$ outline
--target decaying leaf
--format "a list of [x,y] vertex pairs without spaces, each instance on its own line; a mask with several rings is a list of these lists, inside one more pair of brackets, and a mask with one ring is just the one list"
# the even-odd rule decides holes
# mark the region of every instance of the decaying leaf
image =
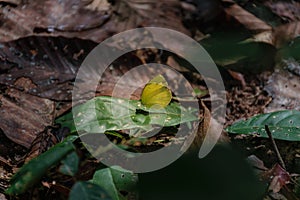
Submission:
[[[94,42],[77,39],[72,39],[48,37],[29,37],[14,41],[0,44],[0,72],[0,83],[4,85],[22,90],[30,94],[54,100],[71,100],[71,94],[73,86],[70,82],[74,80],[77,71],[81,63],[85,57],[96,45]],[[76,55],[81,51],[82,55]]]
[[271,103],[266,107],[265,112],[269,112],[286,109],[291,109],[300,110],[299,94],[300,92],[300,81],[299,83],[300,74],[298,75],[292,72],[292,69],[296,70],[299,69],[300,71],[300,66],[298,62],[292,59],[288,59],[283,61],[284,62],[278,64],[274,72],[269,78],[268,82],[264,89],[271,95],[273,99]]
[[254,167],[258,170],[267,170],[269,169],[265,167],[264,162],[254,155],[251,155],[247,157],[247,160],[249,164],[253,167]]
[[270,181],[269,190],[274,191],[272,192],[276,193],[280,191],[282,187],[286,186],[286,184],[288,184],[291,178],[289,173],[278,164],[276,164],[272,169],[266,172],[263,176]]
[[14,8],[7,6],[0,9],[1,16],[0,21],[6,21],[0,26],[1,30],[1,41],[8,41],[17,39],[23,37],[38,34],[42,34],[49,35],[54,33],[56,35],[67,35],[63,32],[72,32],[89,30],[90,29],[101,26],[110,16],[111,9],[106,6],[106,10],[99,11],[91,10],[89,6],[93,1],[88,1],[70,0],[66,1],[50,0],[44,0],[42,1],[31,1],[27,3],[24,3]]
[[45,127],[51,125],[54,119],[53,113],[55,108],[53,101],[47,99],[43,99],[20,91],[15,89],[8,89],[5,94],[0,94],[0,111],[1,115],[0,122],[0,127],[8,138],[17,143],[27,148],[30,147],[37,134],[43,131]]
[[32,143],[29,151],[26,156],[25,161],[26,164],[28,162],[42,153],[46,151],[51,147],[58,143],[69,133],[69,129],[65,128],[56,128],[56,129],[53,127],[46,127],[44,131],[40,132],[36,137]]
[[22,0],[1,0],[0,3],[5,3],[13,5],[18,5],[22,3]]
[[234,4],[225,9],[225,12],[236,20],[241,24],[247,28],[247,29],[257,33],[261,32],[266,31],[272,30],[272,27],[265,22],[258,18],[256,16],[245,10],[243,8],[236,4]]
[[4,194],[0,193],[0,199],[3,200],[7,200]]
[[0,8],[0,21],[5,21],[5,23],[1,23],[0,27],[1,31],[0,36],[2,42],[14,40],[23,37],[35,35],[52,36],[62,36],[71,38],[75,37],[100,42],[112,35],[133,28],[148,26],[153,26],[171,28],[188,34],[189,33],[184,27],[180,18],[180,4],[178,0],[173,0],[158,2],[154,0],[132,0],[128,1],[122,0],[110,3],[106,0],[88,0],[90,1],[70,0],[63,1],[57,0],[43,0],[41,1],[31,1],[21,4],[16,7],[12,7],[8,6]]
[[253,40],[256,42],[263,42],[271,45],[275,45],[275,39],[273,31],[269,30],[262,32],[257,34],[253,36]]
[[279,26],[274,29],[274,33],[275,43],[276,47],[281,47],[289,42],[300,35],[300,22],[298,21],[294,22],[291,22],[291,23]]
[[[212,117],[210,110],[209,110],[202,100],[201,102],[201,108],[203,113],[201,117],[202,118],[201,122],[198,127],[198,131],[197,131],[189,150],[194,151],[200,150],[199,149],[205,140],[207,144],[210,143],[218,142],[222,143],[226,143],[230,140],[229,139],[225,132],[222,132],[219,136],[219,132],[213,130],[218,130],[222,124]],[[191,143],[187,139],[186,143]]]
[[266,1],[265,4],[268,7],[272,10],[272,12],[276,14],[286,21],[299,21],[300,19],[300,3],[295,1]]

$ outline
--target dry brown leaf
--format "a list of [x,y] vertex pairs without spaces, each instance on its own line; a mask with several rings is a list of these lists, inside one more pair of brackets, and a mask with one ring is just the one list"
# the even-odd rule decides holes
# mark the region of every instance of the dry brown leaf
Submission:
[[0,200],[7,200],[7,199],[4,194],[0,193]]
[[272,169],[271,169],[267,171],[263,174],[263,178],[268,181],[270,181],[270,184],[268,189],[274,192],[274,193],[278,193],[284,186],[290,182],[291,178],[290,174],[278,164],[275,164]]
[[[4,22],[6,23],[1,23],[0,30],[0,35],[1,41],[8,41],[17,39],[22,37],[39,34],[46,35],[66,35],[66,32],[75,32],[89,30],[100,26],[105,23],[110,16],[111,9],[99,11],[100,10],[94,11],[88,8],[85,1],[75,0],[60,1],[58,0],[45,0],[41,1],[31,1],[27,4],[20,5],[15,8],[7,6],[0,9],[0,15],[1,13],[0,21]],[[93,1],[89,2],[93,4]]]
[[93,0],[92,3],[91,3],[85,7],[88,8],[86,9],[101,11],[99,12],[103,11],[107,11],[111,9],[111,4],[107,2],[109,1],[106,0]]
[[100,42],[112,35],[133,28],[149,26],[170,28],[189,34],[189,31],[183,26],[180,14],[181,13],[179,0],[173,0],[158,2],[154,0],[133,0],[127,1],[123,0],[117,1],[112,5],[105,0],[92,0],[88,1],[72,0],[67,0],[63,1],[57,0],[42,0],[40,1],[34,1],[14,7],[7,6],[0,9],[0,41],[11,41],[22,37],[35,35],[52,36],[62,36],[71,38],[75,37]]
[[0,95],[0,110],[1,114],[0,123],[0,127],[6,136],[10,139],[16,143],[28,148],[30,147],[33,141],[40,132],[43,131],[46,126],[52,125],[54,118],[53,114],[55,109],[54,102],[50,101],[52,100],[44,99],[30,95],[15,89],[8,89],[5,94]]
[[247,160],[250,165],[251,163],[251,166],[256,168],[257,169],[266,171],[267,170],[269,169],[265,167],[264,162],[254,155],[251,155],[247,157]]
[[22,3],[23,0],[0,0],[0,3],[5,3],[14,5],[18,5]]
[[279,26],[274,29],[275,46],[279,48],[281,47],[288,42],[289,42],[295,38],[299,36],[300,36],[300,22],[298,21],[287,24]]
[[32,143],[30,148],[27,154],[26,153],[25,163],[29,162],[32,159],[36,157],[42,153],[46,151],[51,147],[58,143],[69,133],[69,129],[64,127],[60,128],[51,127],[47,127],[41,132],[40,132]]
[[291,109],[300,110],[299,94],[300,92],[300,81],[299,83],[300,76],[290,72],[288,69],[291,67],[296,67],[300,68],[299,63],[295,61],[291,60],[287,60],[277,65],[275,70],[271,76],[270,76],[268,81],[264,89],[270,94],[273,98],[272,102],[265,108],[265,112],[271,112],[280,110],[285,109]]
[[203,156],[205,156],[211,151],[215,144],[220,143],[226,143],[230,141],[228,136],[227,135],[223,130],[223,124],[218,121],[215,117],[219,117],[217,116],[213,116],[212,114],[203,102],[201,102],[202,106],[204,109],[203,129],[202,130],[205,135],[201,138],[203,142],[202,141],[201,147],[199,153],[199,158],[203,158]]
[[247,11],[243,9],[243,8],[236,4],[234,4],[224,9],[225,10],[226,14],[232,17],[236,20],[246,28],[256,33],[259,33],[264,31],[268,31],[272,30],[272,27],[265,22],[255,16]]
[[266,31],[265,31],[257,34],[253,36],[253,41],[258,42],[262,42],[275,46],[275,41],[274,32],[270,30]]
[[[222,132],[220,136],[217,131],[215,132],[213,131],[217,130],[221,130],[219,126],[222,126],[217,120],[213,118],[210,111],[204,103],[205,102],[201,101],[201,107],[203,114],[204,115],[198,118],[202,119],[202,120],[199,125],[198,130],[192,143],[190,147],[189,151],[196,151],[200,149],[201,145],[203,145],[204,138],[206,141],[206,143],[215,143],[216,141],[221,142],[225,142],[225,143],[229,141],[229,139],[225,132]],[[188,143],[191,141],[185,141]]]
[[277,14],[279,16],[283,19],[287,21],[299,21],[300,19],[300,3],[295,1],[268,1],[264,4],[271,9],[273,13]]
[[[66,101],[71,100],[71,93],[74,86],[70,83],[74,80],[77,71],[82,61],[89,52],[97,44],[90,41],[75,39],[71,39],[51,37],[29,37],[14,41],[0,44],[1,48],[0,55],[0,69],[2,72],[0,75],[0,83],[9,87],[13,87],[26,92],[30,94],[54,100],[62,100]],[[76,59],[72,58],[74,54],[78,54],[81,50],[85,53]]]
[[189,72],[189,71],[188,69],[183,67],[171,56],[169,56],[167,60],[167,63],[166,64],[176,70],[182,72]]

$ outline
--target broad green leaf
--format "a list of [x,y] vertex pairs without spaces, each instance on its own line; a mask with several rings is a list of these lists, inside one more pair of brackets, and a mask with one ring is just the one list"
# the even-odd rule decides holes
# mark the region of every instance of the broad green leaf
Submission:
[[132,192],[136,194],[137,190],[137,182],[138,180],[137,175],[132,173],[133,172],[125,171],[117,167],[113,167],[111,168],[107,168],[96,171],[93,177],[92,182],[100,186],[105,189],[114,200],[120,200],[127,199],[126,196],[122,195],[119,191]]
[[59,169],[60,172],[66,175],[73,176],[77,173],[78,169],[79,162],[79,158],[76,152],[74,151],[66,156],[61,162],[62,164]]
[[112,199],[107,193],[104,189],[95,184],[88,182],[78,181],[80,182],[76,182],[72,188],[69,196],[69,200],[112,200]]
[[[198,120],[197,116],[194,114],[196,109],[188,109],[181,106],[177,103],[171,103],[163,109],[152,109],[142,105],[140,101],[116,98],[104,96],[100,96],[90,100],[83,104],[75,107],[72,114],[71,112],[57,119],[56,122],[61,124],[66,127],[70,128],[71,132],[82,131],[89,133],[104,133],[107,131],[114,131],[119,130],[139,128],[147,131],[151,130],[153,125],[168,126],[174,126],[183,123]],[[73,113],[75,118],[73,119]]]
[[39,181],[49,168],[57,164],[67,155],[71,152],[74,151],[75,147],[72,142],[79,136],[70,136],[60,143],[54,146],[44,153],[33,159],[26,164],[12,177],[11,181],[11,185],[6,191],[7,194],[13,195],[17,195],[25,192],[29,188],[36,184]]
[[226,31],[224,32],[218,32],[214,33],[209,37],[200,41],[201,44],[210,55],[214,61],[217,65],[221,66],[241,72],[258,73],[264,70],[269,68],[273,64],[276,51],[275,47],[269,44],[262,42],[257,42],[251,41],[251,37],[248,33],[244,32],[238,32]]
[[251,134],[255,133],[263,137],[268,137],[268,136],[265,130],[265,125],[268,125],[273,137],[277,139],[292,141],[300,141],[300,112],[295,110],[283,110],[265,114],[261,114],[244,121],[239,121],[228,127],[227,127],[226,131],[231,133],[240,134]]

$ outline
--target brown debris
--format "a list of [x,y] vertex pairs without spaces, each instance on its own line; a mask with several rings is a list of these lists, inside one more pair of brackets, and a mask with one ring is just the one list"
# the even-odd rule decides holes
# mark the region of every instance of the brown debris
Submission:
[[269,1],[265,2],[265,5],[271,9],[273,13],[277,14],[279,16],[284,20],[289,22],[294,21],[299,21],[300,19],[300,3],[295,1]]
[[104,0],[91,0],[87,1],[73,0],[67,0],[63,1],[55,0],[43,0],[41,1],[30,1],[14,7],[7,6],[0,9],[0,22],[5,22],[0,24],[0,37],[2,42],[14,40],[24,37],[36,35],[43,36],[62,36],[71,38],[78,37],[76,38],[88,39],[96,42],[100,42],[112,35],[130,29],[140,27],[150,26],[170,28],[189,34],[189,31],[184,28],[180,15],[180,4],[178,0],[163,1],[159,2],[154,0],[135,0],[127,1],[123,0],[117,1],[113,5]]
[[[76,39],[56,38],[46,37],[29,37],[6,43],[1,43],[0,60],[0,71],[4,71],[0,75],[0,84],[6,85],[8,87],[16,88],[30,94],[54,100],[65,101],[71,101],[71,93],[73,86],[71,82],[75,79],[76,73],[81,63],[86,56],[96,44],[90,41],[87,41]],[[76,55],[75,59],[72,55]]]
[[247,86],[242,89],[239,87],[234,86],[229,91],[228,89],[227,96],[227,111],[226,124],[229,125],[233,123],[235,121],[239,119],[245,119],[264,112],[265,107],[270,103],[271,99],[266,93],[261,86],[258,86],[255,80],[245,85]]
[[298,62],[292,59],[288,59],[277,65],[275,70],[269,78],[267,83],[264,88],[269,94],[273,99],[272,101],[265,110],[265,112],[269,112],[281,110],[286,109],[291,109],[300,110],[300,104],[299,100],[300,86],[299,80],[300,76],[295,73],[292,73],[291,68],[300,69],[300,66]]
[[50,126],[53,122],[54,102],[48,99],[44,99],[21,92],[15,89],[8,89],[5,94],[0,95],[0,103],[1,101],[0,110],[1,114],[0,123],[0,127],[8,138],[17,143],[27,148],[29,148],[37,135],[42,131],[43,131],[45,126]]

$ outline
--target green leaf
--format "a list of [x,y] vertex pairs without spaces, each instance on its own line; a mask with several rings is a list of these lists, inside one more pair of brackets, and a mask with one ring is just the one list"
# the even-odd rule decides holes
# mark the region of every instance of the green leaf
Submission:
[[208,94],[208,91],[206,90],[200,90],[199,88],[195,88],[193,92],[194,92],[194,95],[198,97],[202,97]]
[[61,162],[62,164],[59,169],[60,172],[66,175],[73,176],[77,173],[78,169],[79,162],[79,158],[76,152],[74,151],[66,156]]
[[298,177],[297,180],[297,184],[295,184],[295,193],[299,198],[300,194],[300,177]]
[[293,58],[297,61],[299,61],[300,59],[299,50],[300,52],[300,37],[296,37],[296,38],[292,40],[292,41],[287,44],[284,45],[279,51],[279,55],[280,55],[282,59],[286,59]]
[[78,181],[80,182],[75,183],[71,190],[69,197],[69,200],[112,200],[104,189],[95,184],[88,182]]
[[227,31],[223,32],[217,32],[213,34],[209,37],[200,41],[201,44],[209,54],[217,65],[225,67],[239,72],[246,73],[258,73],[269,68],[273,64],[276,51],[276,48],[270,44],[259,42],[251,41],[251,37],[248,33],[238,32]]
[[122,195],[119,191],[132,192],[136,194],[137,180],[138,180],[137,175],[129,171],[124,171],[126,170],[119,168],[121,167],[113,167],[111,168],[107,168],[96,171],[93,177],[92,182],[100,186],[105,189],[114,200],[120,200],[127,199],[126,196]]
[[278,139],[292,141],[300,141],[300,112],[295,110],[283,110],[265,114],[261,114],[244,121],[239,121],[235,123],[231,126],[227,127],[226,131],[231,133],[240,134],[251,134],[256,133],[262,137],[269,138],[265,130],[265,125],[268,125],[274,139]]
[[79,136],[69,136],[62,142],[57,144],[44,153],[33,159],[26,164],[22,166],[22,168],[12,177],[11,181],[11,185],[6,191],[7,194],[13,195],[17,195],[25,192],[29,188],[35,185],[39,181],[49,168],[57,164],[67,155],[75,149],[73,142]]
[[[134,129],[139,128],[147,131],[151,130],[153,125],[168,126],[174,126],[183,123],[198,120],[197,116],[194,114],[197,109],[187,109],[181,106],[177,103],[171,103],[163,109],[152,109],[142,105],[140,101],[116,98],[104,96],[99,96],[92,99],[81,105],[74,107],[71,114],[71,112],[57,119],[56,122],[62,124],[62,126],[68,127],[73,133],[77,131],[83,131],[89,133],[104,133],[107,131],[112,131],[128,129]],[[73,121],[73,114],[75,117]]]

